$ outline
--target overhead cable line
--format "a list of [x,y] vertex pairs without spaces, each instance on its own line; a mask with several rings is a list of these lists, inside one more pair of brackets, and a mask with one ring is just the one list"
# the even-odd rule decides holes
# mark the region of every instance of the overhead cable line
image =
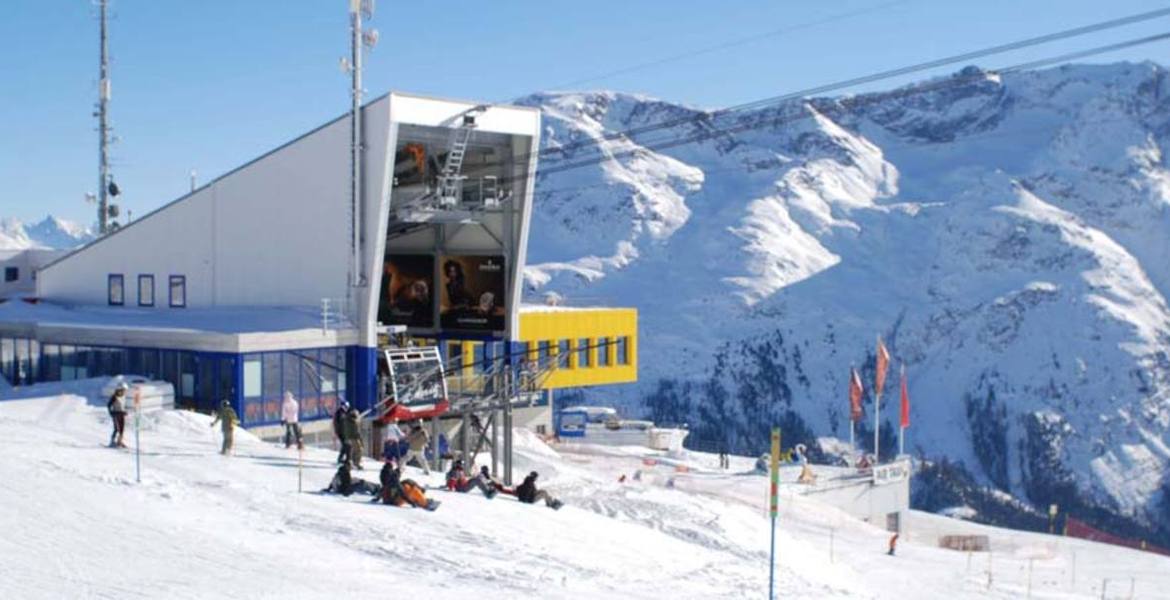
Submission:
[[[564,156],[579,150],[598,147],[604,142],[622,138],[632,138],[643,134],[687,124],[710,121],[726,114],[779,104],[787,101],[850,88],[945,66],[1081,36],[1170,16],[1170,8],[1164,8],[1007,43],[862,76],[757,100],[712,111],[705,111],[687,117],[663,121],[629,129],[605,134],[597,138],[539,150],[534,153],[543,160],[554,159],[554,155]],[[525,155],[516,159],[523,163]]]

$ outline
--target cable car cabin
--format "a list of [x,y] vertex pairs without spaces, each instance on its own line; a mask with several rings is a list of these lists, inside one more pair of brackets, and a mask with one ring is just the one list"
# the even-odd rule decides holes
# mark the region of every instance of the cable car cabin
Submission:
[[438,347],[429,347],[385,349],[380,352],[378,361],[379,389],[382,397],[378,411],[378,419],[383,422],[393,418],[403,421],[432,418],[444,414],[449,408],[448,392],[444,369]]

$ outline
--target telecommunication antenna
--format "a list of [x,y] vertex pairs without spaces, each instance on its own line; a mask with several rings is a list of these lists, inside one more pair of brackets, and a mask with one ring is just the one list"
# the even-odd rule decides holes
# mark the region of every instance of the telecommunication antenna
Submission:
[[367,20],[372,19],[374,12],[374,0],[350,0],[349,7],[351,26],[351,55],[348,61],[343,58],[341,64],[342,70],[351,73],[351,183],[350,206],[351,248],[349,286],[347,293],[347,303],[352,300],[353,288],[364,286],[366,282],[362,272],[361,249],[362,207],[361,196],[361,166],[362,140],[361,134],[362,68],[363,48],[374,48],[378,40],[377,30],[363,28],[363,18]]
[[109,169],[108,147],[110,142],[110,129],[108,123],[108,107],[111,92],[109,74],[107,34],[107,0],[99,0],[100,14],[100,71],[98,113],[99,127],[99,174],[98,197],[98,224],[99,234],[104,235],[108,230],[109,204],[107,187],[110,180]]
[[112,135],[112,129],[109,124],[108,113],[111,96],[111,86],[109,72],[107,21],[108,0],[98,0],[100,16],[99,98],[95,115],[99,120],[99,182],[97,194],[98,222],[99,235],[103,235],[117,228],[118,224],[110,219],[118,216],[118,207],[111,202],[111,197],[116,198],[121,192],[110,174],[109,155],[109,146],[118,139]]

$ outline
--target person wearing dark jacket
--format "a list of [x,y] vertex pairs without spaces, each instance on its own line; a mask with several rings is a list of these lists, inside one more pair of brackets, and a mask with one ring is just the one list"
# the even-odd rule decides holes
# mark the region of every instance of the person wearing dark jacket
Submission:
[[554,498],[545,490],[538,489],[536,486],[536,480],[539,476],[537,472],[533,471],[526,477],[521,485],[516,488],[516,494],[518,501],[526,503],[533,504],[538,500],[544,499],[546,506],[555,509],[559,509],[564,503]]
[[109,447],[127,447],[123,441],[124,427],[125,429],[126,406],[125,399],[128,386],[124,383],[119,383],[108,403],[107,408],[113,423],[113,430],[110,439]]
[[497,492],[478,476],[469,479],[464,469],[462,460],[455,460],[451,468],[446,475],[446,486],[448,490],[464,493],[469,492],[473,487],[479,489],[487,499],[493,498]]
[[343,401],[334,413],[332,419],[332,425],[334,434],[340,443],[340,448],[338,457],[336,462],[340,464],[346,464],[350,462],[350,448],[343,434],[343,425],[349,406],[348,402]]
[[378,496],[381,491],[380,486],[359,478],[352,478],[348,464],[342,463],[328,487],[322,490],[323,493],[327,493],[340,494],[347,497],[353,494],[368,494],[372,496]]
[[354,469],[362,470],[361,461],[364,450],[361,439],[360,420],[360,415],[356,408],[350,407],[343,417],[342,424],[342,430],[343,442],[348,448],[348,455],[349,461]]
[[433,510],[438,506],[437,502],[427,499],[422,487],[410,479],[401,480],[401,472],[398,466],[392,461],[387,460],[384,465],[380,474],[380,480],[382,485],[380,497],[383,504],[392,504],[398,506],[405,504],[418,508]]

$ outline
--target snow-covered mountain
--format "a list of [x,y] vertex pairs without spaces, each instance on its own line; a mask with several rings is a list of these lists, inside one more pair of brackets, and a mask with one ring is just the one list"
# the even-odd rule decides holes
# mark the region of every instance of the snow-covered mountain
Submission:
[[[618,399],[658,419],[690,421],[695,441],[755,452],[765,447],[770,424],[783,424],[786,439],[848,438],[847,381],[850,365],[862,368],[868,394],[860,440],[872,437],[873,354],[877,335],[906,367],[914,407],[906,451],[962,463],[978,480],[1044,507],[1051,501],[1081,514],[1120,515],[1152,530],[1170,522],[1170,176],[1163,150],[1170,145],[1170,79],[1162,66],[1146,63],[1067,67],[1002,75],[968,68],[952,76],[882,93],[804,101],[713,116],[665,101],[607,92],[538,94],[522,101],[545,110],[544,147],[562,151],[542,160],[526,277],[528,290],[640,308],[640,385]],[[884,448],[891,448],[897,420],[897,374],[891,372],[883,400]],[[597,158],[613,159],[571,169],[558,169]]]
[[61,249],[73,248],[90,241],[95,237],[91,229],[69,221],[51,216],[47,216],[42,220],[31,225],[12,218],[0,219],[0,250],[18,250],[34,248]]

